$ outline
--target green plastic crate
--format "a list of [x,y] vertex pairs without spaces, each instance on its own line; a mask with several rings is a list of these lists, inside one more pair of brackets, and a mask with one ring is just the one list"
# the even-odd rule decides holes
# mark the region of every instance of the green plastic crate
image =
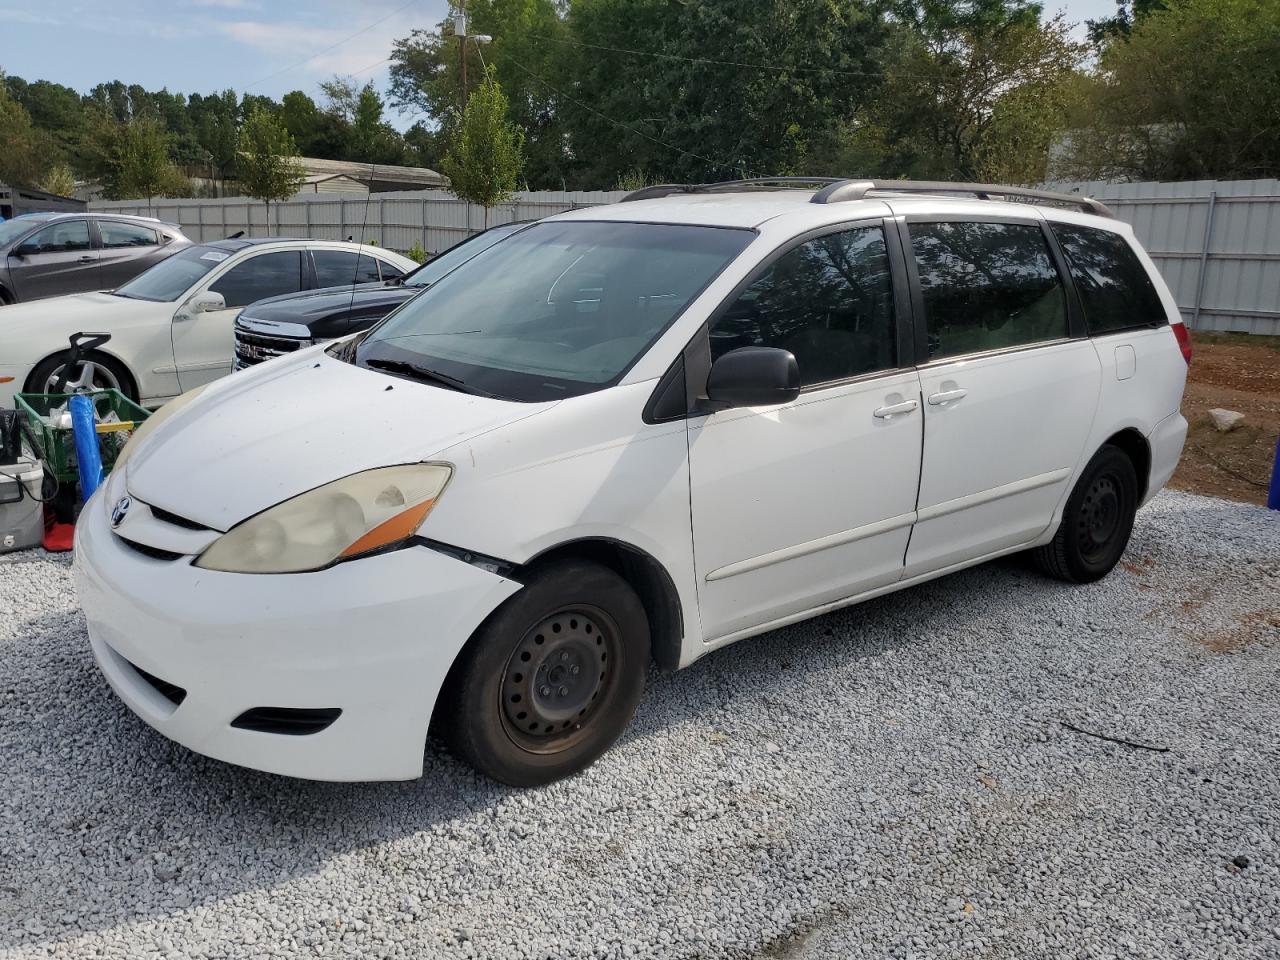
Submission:
[[[58,427],[50,422],[50,411],[65,407],[71,394],[18,393],[15,398],[17,409],[25,415],[41,445],[47,466],[59,482],[77,482],[79,478],[77,467],[74,442],[70,426]],[[135,403],[117,389],[91,391],[87,394],[93,402],[99,419],[114,411],[121,421],[133,424],[132,428],[104,430],[100,429],[97,436],[100,449],[104,475],[109,473],[116,459],[133,432],[149,415],[149,411]]]

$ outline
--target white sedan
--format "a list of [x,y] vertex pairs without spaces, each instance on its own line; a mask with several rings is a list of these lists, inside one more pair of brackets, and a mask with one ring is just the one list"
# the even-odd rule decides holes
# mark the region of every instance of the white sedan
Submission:
[[316,288],[393,279],[416,267],[413,261],[391,251],[340,241],[236,238],[197,245],[172,256],[113,291],[71,295],[0,309],[0,407],[12,406],[13,393],[48,391],[66,365],[69,337],[79,332],[110,333],[111,341],[88,356],[70,378],[79,385],[116,388],[147,405],[153,405],[230,373],[234,350],[233,319],[245,305],[264,298]]

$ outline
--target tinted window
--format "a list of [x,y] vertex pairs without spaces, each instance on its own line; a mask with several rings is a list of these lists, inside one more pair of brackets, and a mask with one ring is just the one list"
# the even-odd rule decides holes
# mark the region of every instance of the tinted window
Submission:
[[314,260],[318,287],[345,286],[355,283],[377,282],[381,280],[376,259],[366,255],[359,255],[357,265],[357,254],[351,252],[332,250],[315,250],[312,255]]
[[156,230],[134,224],[99,220],[98,227],[104,248],[115,248],[158,245],[159,241]]
[[526,224],[511,224],[492,228],[463,240],[434,257],[422,267],[413,271],[405,284],[411,286],[427,286],[435,282],[452,270],[494,244],[523,228]]
[[770,265],[716,321],[710,333],[713,358],[745,345],[785,348],[795,356],[804,386],[838,380],[896,366],[896,333],[890,270],[882,228],[867,227],[819,237],[790,250]]
[[40,216],[25,215],[6,221],[0,222],[0,245],[7,245],[32,230],[40,222],[49,218],[48,215]]
[[222,294],[228,308],[245,306],[255,301],[269,297],[298,292],[301,288],[301,257],[298,251],[286,251],[259,255],[237,265],[210,286],[210,291]]
[[232,255],[231,251],[208,246],[195,246],[186,249],[153,266],[114,291],[113,295],[158,302],[172,302],[184,295],[191,286]]
[[22,245],[34,245],[37,253],[57,253],[90,250],[90,242],[87,222],[82,220],[57,222],[40,231]]
[[909,224],[923,297],[930,359],[993,350],[1063,338],[1069,335],[1064,291],[1040,226],[1008,223],[939,222]]
[[382,279],[385,281],[394,279],[404,275],[405,271],[394,265],[386,261],[379,260],[378,264],[381,274]]
[[625,222],[554,221],[533,225],[465,262],[390,315],[356,349],[361,366],[392,362],[437,371],[471,387],[514,399],[546,400],[586,393],[617,380],[698,293],[755,237],[753,231]]
[[1113,232],[1054,222],[1052,228],[1066,255],[1071,273],[1083,303],[1090,333],[1099,334],[1138,326],[1165,324],[1168,320],[1165,309],[1147,272],[1133,250],[1123,237]]

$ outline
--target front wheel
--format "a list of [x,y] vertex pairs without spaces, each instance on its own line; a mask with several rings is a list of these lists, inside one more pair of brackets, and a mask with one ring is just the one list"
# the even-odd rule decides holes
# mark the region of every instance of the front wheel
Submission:
[[79,390],[101,390],[111,388],[117,389],[132,401],[137,402],[137,391],[129,374],[118,361],[111,357],[97,352],[90,353],[75,364],[71,364],[69,352],[63,351],[44,360],[34,369],[28,380],[30,392],[53,393],[65,375],[67,382],[63,392],[75,392]]
[[455,753],[486,775],[515,787],[537,786],[576,773],[596,760],[625,730],[641,697],[650,651],[649,624],[641,601],[621,577],[607,568],[586,561],[565,561],[534,571],[521,590],[487,619],[462,655],[442,696],[444,736]]
[[1044,572],[1066,582],[1087,583],[1099,580],[1114,568],[1128,544],[1138,504],[1138,482],[1133,463],[1123,451],[1107,444],[1098,451],[1083,471],[1067,502],[1059,529],[1051,542],[1031,552],[1032,561]]

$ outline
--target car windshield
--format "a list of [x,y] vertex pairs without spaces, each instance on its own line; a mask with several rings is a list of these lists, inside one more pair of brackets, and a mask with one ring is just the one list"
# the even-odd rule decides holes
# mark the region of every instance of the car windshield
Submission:
[[23,216],[0,223],[0,246],[7,245],[50,218],[49,216]]
[[404,286],[425,287],[433,284],[454,269],[527,225],[522,223],[495,227],[457,243],[405,277],[403,281]]
[[542,401],[587,393],[616,382],[704,287],[753,240],[754,230],[623,222],[551,221],[530,226],[472,258],[387,317],[356,347],[356,364],[450,384],[457,388],[521,401]]
[[191,286],[232,255],[231,251],[209,246],[193,246],[158,263],[115,290],[114,295],[129,298],[160,302],[173,302],[179,299]]

